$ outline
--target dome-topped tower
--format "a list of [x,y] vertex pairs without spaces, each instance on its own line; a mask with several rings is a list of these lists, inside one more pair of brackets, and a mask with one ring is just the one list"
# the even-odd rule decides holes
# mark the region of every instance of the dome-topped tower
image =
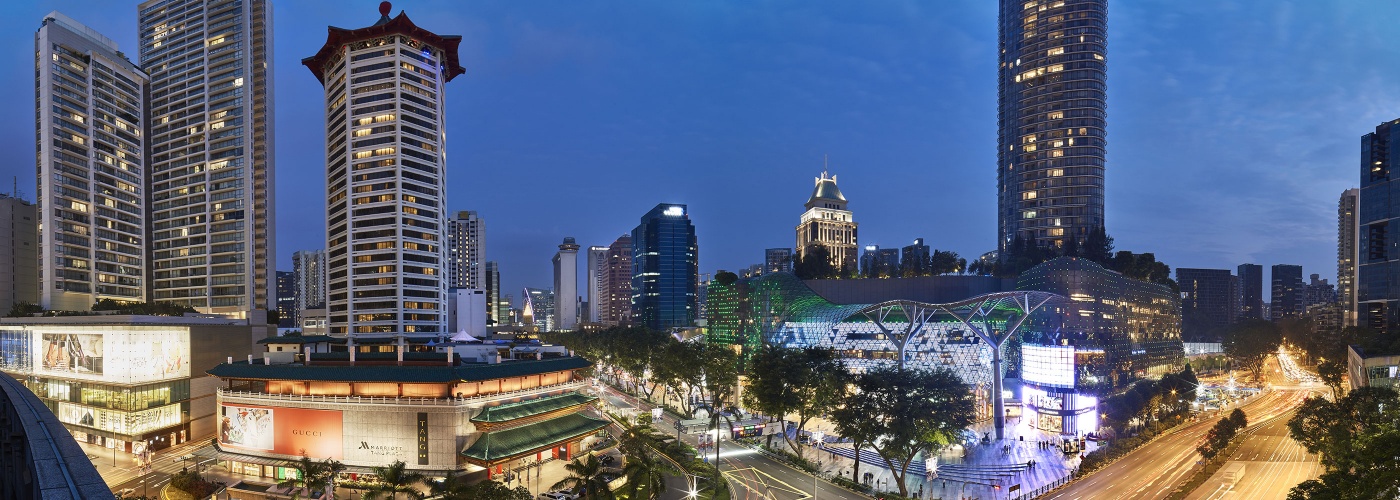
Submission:
[[837,180],[835,175],[828,176],[828,172],[824,170],[819,177],[815,178],[815,186],[812,194],[805,206],[809,209],[819,206],[839,210],[845,210],[847,202],[837,185]]
[[[825,252],[834,274],[853,275],[856,271],[857,247],[857,225],[854,221],[852,212],[847,209],[848,202],[837,185],[837,178],[824,170],[815,180],[814,191],[805,205],[806,209],[796,230],[796,251],[799,262],[810,257],[819,246]],[[802,266],[811,273],[811,266]],[[829,277],[819,273],[817,277]]]

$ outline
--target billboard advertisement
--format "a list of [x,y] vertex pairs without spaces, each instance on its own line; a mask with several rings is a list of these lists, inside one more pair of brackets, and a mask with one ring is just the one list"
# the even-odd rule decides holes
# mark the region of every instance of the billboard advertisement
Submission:
[[56,414],[61,422],[127,435],[136,436],[178,425],[181,421],[180,404],[175,404],[134,412],[128,412],[89,407],[63,402],[59,402]]
[[190,353],[188,329],[132,327],[128,329],[69,327],[61,329],[45,329],[29,333],[35,337],[33,358],[36,372],[64,377],[122,383],[148,382],[190,377]]
[[1021,362],[1022,368],[1022,380],[1046,386],[1073,388],[1075,384],[1075,351],[1073,346],[1047,346],[1023,345]]
[[343,424],[341,412],[337,411],[227,404],[221,404],[219,411],[219,443],[223,446],[294,456],[305,454],[313,459],[335,458],[342,459],[343,446],[342,442]]

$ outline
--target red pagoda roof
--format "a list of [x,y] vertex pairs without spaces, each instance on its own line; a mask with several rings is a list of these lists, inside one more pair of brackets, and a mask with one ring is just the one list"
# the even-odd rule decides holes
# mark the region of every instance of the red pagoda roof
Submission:
[[328,27],[328,36],[324,46],[315,55],[302,60],[302,64],[308,67],[322,84],[325,85],[325,64],[346,45],[353,42],[393,34],[401,34],[420,40],[429,45],[443,50],[442,69],[444,81],[448,81],[466,72],[459,62],[458,49],[462,37],[456,35],[439,35],[415,25],[402,10],[396,17],[388,18],[391,5],[388,1],[380,3],[381,19],[372,26],[356,29],[345,29],[332,26]]

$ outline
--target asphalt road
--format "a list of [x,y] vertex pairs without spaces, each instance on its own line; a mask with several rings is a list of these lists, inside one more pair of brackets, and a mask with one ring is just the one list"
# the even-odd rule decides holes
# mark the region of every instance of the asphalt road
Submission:
[[[1150,499],[1165,498],[1177,488],[1200,458],[1195,449],[1203,440],[1206,433],[1219,418],[1204,418],[1198,422],[1184,426],[1138,449],[1108,466],[1045,497],[1052,499],[1115,499],[1119,498]],[[1266,422],[1275,417],[1284,417],[1300,404],[1308,392],[1303,390],[1281,389],[1258,396],[1241,407],[1252,422]],[[1247,497],[1252,498],[1273,498],[1269,497]]]
[[1226,466],[1239,462],[1244,463],[1244,475],[1232,485],[1224,479],[1224,467],[1188,496],[1189,500],[1236,498],[1246,499],[1261,498],[1285,498],[1292,487],[1303,481],[1317,477],[1323,470],[1318,457],[1308,453],[1303,446],[1288,436],[1287,421],[1295,414],[1296,409],[1263,424],[1247,436]]
[[[802,500],[816,497],[821,499],[868,500],[868,497],[854,493],[823,480],[814,480],[813,476],[797,470],[750,448],[722,440],[719,450],[721,464],[720,471],[729,482],[734,493],[733,498],[744,500]],[[629,395],[620,394],[611,388],[605,386],[607,403],[615,407],[632,408],[635,400]],[[686,498],[687,480],[683,478],[673,478],[668,483],[671,487],[664,499],[668,500]],[[661,431],[674,430],[674,420],[666,415],[665,422],[654,426]],[[696,444],[695,437],[682,434],[681,439],[692,446]],[[705,450],[710,460],[714,461],[714,448]],[[642,400],[639,404],[645,411],[651,407]]]

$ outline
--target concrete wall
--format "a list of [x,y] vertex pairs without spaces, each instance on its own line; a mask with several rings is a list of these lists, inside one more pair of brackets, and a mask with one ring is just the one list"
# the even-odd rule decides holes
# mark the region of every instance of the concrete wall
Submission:
[[807,280],[803,282],[816,293],[834,304],[871,304],[891,300],[911,300],[932,303],[949,303],[984,294],[1011,290],[1015,290],[1014,281],[984,276],[945,275],[904,278],[881,279],[875,278],[831,280]]

